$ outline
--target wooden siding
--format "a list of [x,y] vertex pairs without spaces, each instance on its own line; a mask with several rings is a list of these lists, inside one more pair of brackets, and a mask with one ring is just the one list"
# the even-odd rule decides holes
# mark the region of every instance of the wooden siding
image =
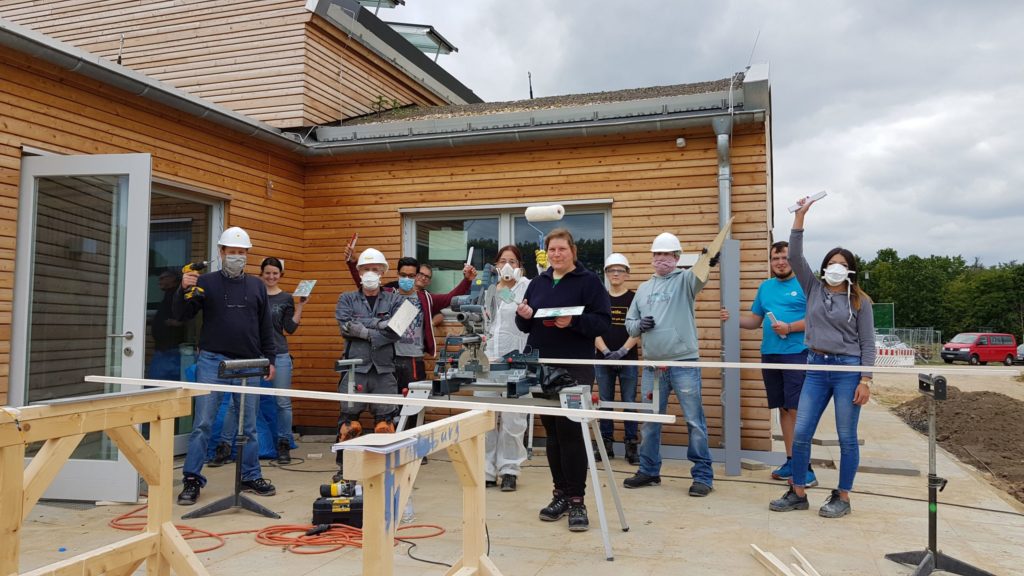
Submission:
[[[402,221],[398,208],[452,207],[519,202],[612,198],[613,250],[626,254],[634,264],[633,289],[651,273],[649,250],[651,239],[664,229],[677,234],[688,252],[707,244],[718,231],[717,159],[714,134],[709,129],[686,131],[687,148],[675,148],[676,134],[648,134],[580,139],[338,159],[319,159],[309,162],[306,184],[306,277],[318,279],[317,291],[332,296],[355,288],[341,260],[341,249],[354,231],[360,233],[360,247],[379,247],[393,263],[401,254]],[[732,149],[734,176],[731,205],[736,219],[733,237],[741,241],[741,309],[748,309],[759,283],[768,276],[767,253],[769,238],[765,131],[759,126],[738,129]],[[326,366],[341,353],[343,343],[335,323],[329,316],[334,299],[306,306],[312,321],[305,321],[302,334],[292,340],[297,353],[295,386],[316,389],[331,375]],[[770,416],[759,371],[746,369],[742,374],[741,408],[743,448],[770,450]],[[720,358],[719,286],[716,272],[697,300],[698,326],[702,358]],[[722,420],[720,370],[703,370],[703,392],[712,446],[720,445]],[[305,424],[332,426],[337,413],[297,399],[296,406]],[[742,331],[742,358],[750,362],[759,359],[759,332]],[[685,422],[665,429],[665,443],[685,445]],[[673,401],[673,412],[679,414],[679,404]]]
[[327,123],[338,119],[360,116],[384,109],[413,104],[424,105],[439,105],[447,102],[411,80],[391,64],[316,15],[307,28],[306,47],[306,59],[305,120],[308,125]]
[[124,0],[27,2],[16,0],[0,0],[0,16],[116,62],[122,33],[125,37],[121,64],[146,75],[279,128],[321,124],[370,113],[379,97],[402,104],[444,104],[443,100],[350,37],[305,9],[305,0],[213,0],[174,2],[143,2]]
[[64,154],[149,153],[153,156],[153,175],[192,189],[208,190],[212,195],[227,198],[227,225],[240,225],[250,231],[254,245],[247,270],[255,273],[262,257],[273,255],[289,259],[289,278],[283,283],[287,289],[303,275],[303,171],[300,159],[163,106],[151,103],[91,80],[69,73],[0,47],[0,109],[5,110],[0,121],[0,231],[0,403],[6,402],[9,383],[10,347],[21,146],[25,145]]

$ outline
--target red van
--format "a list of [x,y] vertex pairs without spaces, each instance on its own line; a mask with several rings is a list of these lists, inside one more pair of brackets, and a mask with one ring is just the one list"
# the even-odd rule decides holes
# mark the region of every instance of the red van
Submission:
[[992,333],[962,333],[957,335],[950,341],[944,344],[940,354],[945,363],[950,364],[954,361],[963,361],[975,365],[983,365],[989,362],[1001,362],[1008,366],[1013,364],[1016,354],[1016,341],[1014,336],[1010,334]]

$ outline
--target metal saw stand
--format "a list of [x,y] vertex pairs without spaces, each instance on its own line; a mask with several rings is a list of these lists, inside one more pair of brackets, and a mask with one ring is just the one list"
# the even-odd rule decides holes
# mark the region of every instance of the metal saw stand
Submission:
[[238,456],[235,461],[234,493],[182,516],[183,519],[201,518],[227,509],[244,509],[270,518],[279,519],[280,515],[243,495],[241,473],[244,449],[248,441],[244,429],[246,407],[245,390],[249,378],[262,378],[269,375],[269,360],[265,358],[248,360],[226,360],[221,362],[218,369],[218,376],[223,379],[240,379],[239,403],[237,428],[235,442],[238,447]]
[[885,558],[898,563],[917,566],[911,576],[924,576],[932,574],[936,570],[963,576],[995,576],[990,572],[980,569],[943,553],[937,549],[937,493],[945,488],[947,480],[938,476],[936,468],[936,402],[947,399],[947,385],[945,377],[926,374],[918,374],[919,392],[931,398],[928,404],[929,424],[929,466],[928,483],[929,537],[928,546],[925,550],[886,554]]

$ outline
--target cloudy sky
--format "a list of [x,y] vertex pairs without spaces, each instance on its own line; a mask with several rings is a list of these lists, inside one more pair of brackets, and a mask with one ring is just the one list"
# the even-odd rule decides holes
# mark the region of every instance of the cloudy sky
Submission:
[[830,193],[807,217],[810,256],[840,244],[871,260],[879,248],[893,247],[902,255],[961,255],[970,262],[977,256],[985,265],[1024,259],[1024,51],[1024,4],[1015,0],[941,0],[909,2],[897,0],[796,1],[582,0],[407,0],[407,6],[379,13],[384,20],[432,24],[461,51],[439,61],[487,102],[527,98],[527,71],[532,72],[535,97],[701,81],[727,77],[754,62],[769,62],[773,95],[776,237],[785,238],[792,220],[785,208],[799,197],[826,188]]

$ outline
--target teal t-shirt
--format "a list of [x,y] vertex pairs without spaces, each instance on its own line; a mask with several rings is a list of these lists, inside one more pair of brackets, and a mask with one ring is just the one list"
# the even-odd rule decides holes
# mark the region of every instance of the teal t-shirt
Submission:
[[806,297],[795,275],[784,281],[774,278],[765,281],[760,285],[751,309],[753,313],[764,318],[761,350],[762,354],[793,354],[805,351],[804,332],[792,332],[784,339],[771,330],[771,324],[766,315],[770,310],[779,322],[793,322],[803,319],[806,313]]

